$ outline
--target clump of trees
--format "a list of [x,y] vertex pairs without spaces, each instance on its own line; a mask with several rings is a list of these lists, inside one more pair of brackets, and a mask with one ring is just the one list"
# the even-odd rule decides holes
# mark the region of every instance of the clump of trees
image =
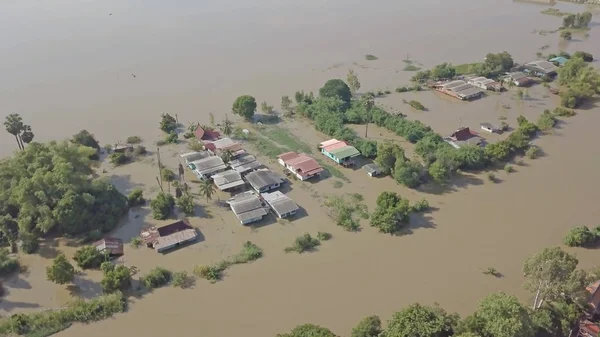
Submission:
[[563,90],[560,94],[561,98],[561,104],[568,108],[575,108],[579,106],[585,101],[589,99],[595,94],[600,93],[600,75],[596,69],[584,61],[583,58],[575,57],[567,61],[566,64],[558,69],[558,80],[561,85],[567,86],[567,90]]
[[172,277],[172,273],[170,270],[160,267],[156,267],[151,270],[148,274],[140,278],[140,280],[144,286],[148,289],[152,289],[161,287],[167,284],[171,281]]
[[[514,61],[512,57],[508,52],[505,51],[500,53],[491,53],[487,54],[483,63],[478,63],[470,64],[465,69],[464,65],[460,67],[461,73],[470,73],[490,78],[495,78],[511,70],[514,65]],[[436,66],[432,69],[419,71],[413,76],[412,80],[416,82],[424,82],[429,79],[437,80],[452,79],[459,73],[456,67],[449,63],[443,63]]]
[[356,194],[350,194],[352,195],[332,196],[327,197],[325,204],[328,208],[328,215],[335,221],[337,225],[342,227],[348,231],[357,231],[360,227],[359,218],[368,219],[369,216],[367,206],[361,202],[363,201],[362,195]]
[[83,130],[73,136],[71,140],[72,143],[92,148],[97,151],[92,155],[90,159],[95,160],[99,159],[98,153],[101,149],[99,142],[95,138],[88,130]]
[[232,108],[232,112],[248,120],[252,119],[256,111],[257,105],[255,98],[249,95],[242,95],[237,98],[234,102]]
[[371,226],[378,228],[380,232],[384,233],[393,234],[399,232],[403,227],[409,223],[411,208],[408,199],[401,198],[397,193],[391,192],[382,192],[378,197],[376,202],[377,206],[375,210],[370,217],[371,221]]
[[582,51],[576,51],[573,55],[574,59],[576,57],[583,59],[586,62],[592,62],[594,59],[593,55],[590,53]]
[[341,79],[332,79],[327,81],[323,87],[319,91],[319,96],[323,98],[336,98],[340,99],[347,104],[349,104],[352,97],[352,93],[349,86]]
[[361,85],[359,81],[358,77],[353,70],[349,70],[346,78],[349,86],[353,94],[354,94],[360,89]]
[[90,157],[95,153],[94,149],[64,142],[52,142],[45,144],[33,142],[24,150],[0,162],[0,215],[5,226],[0,229],[7,237],[15,240],[22,235],[32,234],[36,237],[52,231],[59,234],[77,235],[94,231],[105,232],[111,230],[117,225],[118,221],[128,210],[127,198],[105,179],[92,179],[93,168]]
[[563,28],[587,28],[592,18],[592,13],[588,11],[584,12],[575,14],[569,14],[563,17]]
[[176,206],[188,216],[192,216],[195,215],[195,208],[194,199],[192,195],[186,193],[177,198],[176,201]]
[[409,105],[415,109],[420,111],[424,111],[425,109],[425,107],[419,102],[415,100],[412,100],[408,102]]
[[538,128],[543,131],[546,131],[551,129],[556,125],[557,121],[556,117],[548,110],[544,110],[544,111],[539,117],[537,123]]
[[69,262],[64,254],[59,254],[54,258],[51,266],[46,267],[46,275],[48,280],[53,282],[57,284],[66,284],[72,282],[75,274],[75,270],[72,264]]
[[153,218],[159,220],[164,220],[168,218],[171,214],[175,205],[175,201],[174,197],[170,194],[162,192],[160,192],[155,198],[151,200],[150,205],[152,212]]
[[301,253],[314,250],[316,247],[320,245],[320,240],[312,237],[309,233],[306,233],[296,238],[293,245],[285,248],[284,250],[287,254],[287,252],[292,252]]
[[98,268],[102,263],[102,262],[106,260],[105,256],[93,246],[89,245],[81,248],[76,251],[73,258],[79,267],[83,269]]
[[123,265],[116,266],[112,263],[107,261],[107,262],[102,263],[101,268],[104,274],[104,276],[101,282],[102,288],[104,293],[114,293],[120,291],[125,291],[131,288],[132,278],[130,269]]
[[146,201],[143,196],[143,190],[140,188],[135,188],[128,194],[127,198],[129,207],[133,207],[143,205],[147,202]]
[[564,239],[564,244],[570,247],[591,247],[596,245],[600,239],[600,227],[596,227],[593,231],[586,226],[577,226],[579,227],[572,228],[567,234]]
[[8,249],[0,248],[0,276],[5,276],[10,274],[18,270],[19,268],[19,263],[17,259],[13,258],[10,257]]
[[34,135],[32,131],[31,126],[23,123],[22,117],[18,114],[11,114],[6,117],[4,124],[6,131],[14,136],[17,142],[19,150],[25,150],[25,144],[28,144],[32,142],[34,138]]
[[176,132],[178,125],[176,118],[168,113],[161,114],[160,128],[164,133],[168,134]]

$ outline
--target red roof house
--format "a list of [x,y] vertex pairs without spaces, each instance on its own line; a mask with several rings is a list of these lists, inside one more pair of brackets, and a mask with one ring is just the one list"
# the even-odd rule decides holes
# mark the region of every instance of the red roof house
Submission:
[[221,135],[218,131],[212,130],[206,130],[199,126],[198,126],[195,132],[194,133],[197,139],[202,140],[215,140],[219,139]]
[[471,130],[467,127],[461,127],[449,136],[444,138],[445,141],[457,149],[465,145],[479,145],[483,144],[483,140],[478,133]]
[[315,159],[303,153],[299,154],[295,152],[286,152],[288,153],[281,154],[278,158],[278,162],[299,179],[304,180],[320,175],[323,169],[318,163]]
[[600,332],[600,327],[596,324],[587,320],[585,320],[580,322],[579,331],[579,332],[578,336],[585,337],[598,337]]

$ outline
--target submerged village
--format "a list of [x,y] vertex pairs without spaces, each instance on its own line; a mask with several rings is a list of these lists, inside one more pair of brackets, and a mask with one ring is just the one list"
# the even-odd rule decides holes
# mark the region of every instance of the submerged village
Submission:
[[[547,156],[537,140],[552,136],[580,113],[591,113],[600,91],[600,73],[595,65],[597,56],[585,51],[549,53],[547,45],[539,51],[536,59],[517,60],[508,52],[489,53],[473,64],[442,63],[429,69],[407,56],[401,63],[414,74],[411,82],[393,89],[361,91],[360,70],[349,70],[345,79],[331,78],[316,92],[298,90],[294,95],[282,96],[277,108],[250,95],[240,95],[232,104],[231,112],[219,119],[211,113],[202,122],[179,120],[178,114],[166,112],[155,118],[161,137],[157,140],[131,135],[114,144],[102,145],[91,130],[83,130],[65,141],[37,142],[34,131],[42,126],[15,113],[8,114],[3,125],[15,139],[17,152],[0,162],[0,336],[46,336],[77,331],[78,323],[100,322],[142,309],[134,307],[171,287],[182,293],[226,285],[232,278],[252,275],[254,267],[271,259],[318,258],[320,251],[338,240],[351,240],[354,244],[371,231],[404,245],[414,232],[433,227],[431,215],[451,203],[431,202],[429,196],[463,192],[468,185],[496,188],[528,168],[528,163]],[[414,303],[397,310],[388,322],[373,314],[357,322],[351,331],[330,331],[326,323],[306,321],[300,312],[289,332],[279,331],[277,337],[390,337],[394,336],[453,337],[521,337],[566,336],[596,337],[600,336],[600,268],[580,267],[577,257],[559,246],[545,248],[523,261],[522,271],[529,302],[498,290],[482,294],[476,311],[462,318],[435,303]],[[448,117],[444,130],[427,124],[427,114],[440,111],[418,100],[417,94],[433,95],[436,104],[466,106],[490,100],[497,101],[494,119],[488,114],[478,120]],[[600,227],[572,224],[572,229],[562,234],[564,246],[590,250],[600,244]],[[565,42],[585,32],[592,19],[591,12],[554,14],[563,20],[562,32],[555,35]],[[503,267],[490,264],[469,267],[487,282],[505,278]],[[42,305],[26,305],[27,292],[39,291]],[[378,62],[377,55],[364,55],[365,62]],[[401,103],[400,109],[388,103],[396,96]],[[310,260],[295,260],[299,269]],[[260,231],[271,231],[272,235],[260,237]],[[238,270],[244,275],[231,275]]]

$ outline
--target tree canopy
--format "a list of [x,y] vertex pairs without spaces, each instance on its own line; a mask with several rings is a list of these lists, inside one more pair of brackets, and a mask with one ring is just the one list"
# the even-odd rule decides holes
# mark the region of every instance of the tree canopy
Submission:
[[68,261],[64,254],[60,254],[55,257],[51,266],[46,267],[46,271],[47,279],[55,283],[60,284],[64,284],[72,282],[73,278],[75,274],[75,270],[73,266]]
[[351,333],[351,337],[378,337],[382,330],[381,321],[378,316],[369,316],[360,321],[356,327],[352,329]]
[[256,111],[257,105],[255,98],[249,95],[242,95],[237,98],[234,102],[232,108],[232,112],[247,119],[251,119],[254,115]]
[[100,150],[100,146],[98,142],[91,133],[86,130],[83,130],[76,134],[75,134],[71,140],[72,143],[85,146],[90,147],[96,150]]
[[378,228],[380,232],[392,234],[398,232],[403,226],[409,222],[410,208],[408,199],[404,199],[394,192],[386,192],[381,193],[378,197],[376,202],[377,206],[371,217],[371,225]]
[[558,69],[558,80],[560,84],[568,86],[568,89],[561,91],[561,104],[570,108],[574,108],[578,106],[586,100],[590,98],[595,94],[600,93],[600,75],[596,69],[590,65],[581,57],[575,57],[564,63],[566,64]]
[[328,329],[317,325],[309,324],[303,324],[305,325],[300,325],[294,328],[290,333],[278,334],[277,337],[336,337],[335,334]]
[[450,314],[441,308],[436,306],[436,307],[425,306],[418,303],[415,303],[394,314],[384,330],[383,337],[448,337],[452,335],[458,322],[459,316],[455,314]]
[[94,149],[64,142],[58,143],[52,142],[47,144],[31,143],[24,151],[17,153],[12,157],[0,162],[0,216],[9,216],[17,221],[19,233],[47,233],[51,231],[63,234],[77,234],[89,232],[93,230],[107,231],[113,229],[119,220],[128,210],[127,199],[111,184],[104,180],[91,178],[92,171],[90,157],[95,153]]
[[443,64],[436,65],[431,71],[430,76],[434,79],[451,79],[456,75],[456,71],[454,67],[449,63],[441,63]]
[[343,80],[339,79],[329,79],[321,89],[320,87],[319,93],[320,97],[325,98],[338,98],[347,104],[350,103],[352,95],[351,91],[349,87]]

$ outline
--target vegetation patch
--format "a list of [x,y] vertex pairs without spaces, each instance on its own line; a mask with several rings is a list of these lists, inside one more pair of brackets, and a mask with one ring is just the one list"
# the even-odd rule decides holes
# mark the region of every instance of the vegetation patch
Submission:
[[212,266],[196,266],[194,269],[194,273],[197,277],[207,279],[213,283],[221,279],[223,271],[229,267],[236,264],[245,264],[257,260],[263,256],[263,252],[261,248],[248,240],[244,245],[241,251],[237,254],[219,262]]
[[414,64],[407,64],[404,68],[403,70],[406,71],[417,71],[421,70],[421,68],[413,65]]
[[327,241],[331,239],[332,237],[332,235],[330,233],[326,232],[317,232],[317,239],[320,241]]
[[76,299],[63,308],[58,310],[48,310],[40,312],[28,314],[15,314],[0,321],[0,335],[6,336],[11,334],[27,336],[46,337],[68,328],[74,323],[88,323],[109,318],[115,314],[125,312],[128,303],[121,293],[115,293],[107,295],[100,296],[88,301]]
[[341,196],[328,196],[324,204],[328,207],[328,215],[335,221],[337,225],[342,227],[349,231],[357,231],[360,227],[359,218],[367,219],[369,218],[368,209],[366,205],[362,203],[362,196],[357,194],[348,194]]
[[293,245],[285,248],[284,250],[286,253],[291,252],[302,253],[313,250],[320,245],[320,240],[312,237],[309,233],[306,233],[296,238]]
[[587,226],[579,226],[570,230],[567,234],[564,239],[564,244],[570,247],[592,247],[596,245],[600,239],[600,226],[595,228],[592,232]]
[[379,58],[374,55],[370,54],[366,54],[365,57],[365,59],[370,61],[377,60],[379,60],[377,59]]
[[564,16],[571,14],[572,13],[567,12],[563,12],[558,9],[554,8],[548,8],[546,9],[541,11],[542,14],[557,16],[561,17]]
[[336,180],[333,183],[333,187],[336,188],[340,188],[344,186],[342,185],[344,185],[342,181]]
[[129,206],[132,207],[144,205],[146,201],[145,200],[143,196],[143,190],[140,188],[135,188],[128,194],[127,198]]
[[419,102],[415,100],[412,100],[408,102],[408,103],[411,107],[417,110],[422,111],[426,110],[426,108]]
[[302,141],[297,137],[293,135],[290,131],[280,127],[274,126],[270,126],[261,130],[261,134],[268,138],[270,140],[278,145],[278,146],[285,147],[291,151],[295,151],[295,152],[311,154],[313,151],[312,147]]
[[576,111],[562,107],[558,107],[554,109],[553,113],[555,116],[564,117],[571,117],[577,114],[574,112]]
[[76,251],[73,258],[79,267],[83,269],[98,268],[102,263],[105,259],[105,256],[98,250],[94,246],[88,245],[90,246],[85,246],[81,248]]
[[19,263],[17,259],[12,258],[9,256],[9,252],[7,249],[1,248],[0,249],[0,276],[6,276],[15,272],[18,271],[19,267]]
[[193,284],[193,277],[189,276],[187,272],[185,271],[180,271],[182,272],[177,272],[173,273],[173,277],[172,284],[174,287],[178,287],[182,289],[188,288],[192,286]]
[[160,267],[156,267],[151,270],[148,274],[140,278],[141,283],[148,289],[153,289],[161,287],[167,284],[171,281],[173,275],[171,271],[167,269]]

